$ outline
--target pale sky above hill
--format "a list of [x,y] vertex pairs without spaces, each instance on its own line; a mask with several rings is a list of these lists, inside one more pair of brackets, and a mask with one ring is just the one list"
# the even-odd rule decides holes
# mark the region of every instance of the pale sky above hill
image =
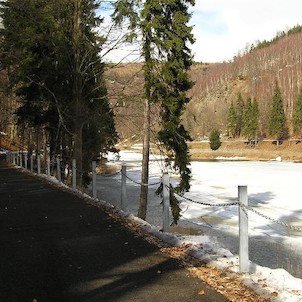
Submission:
[[232,0],[196,0],[191,23],[194,25],[194,33],[196,41],[192,48],[195,55],[195,61],[209,62],[226,61],[230,60],[249,43],[251,44],[257,40],[272,39],[278,31],[282,31],[302,23],[302,0],[296,0]]
[[[271,40],[280,31],[286,30],[298,24],[302,25],[302,0],[196,0],[196,3],[192,10],[193,15],[190,23],[194,26],[193,31],[196,41],[192,47],[192,51],[195,56],[195,61],[210,62],[219,62],[232,60],[234,56],[244,49],[248,43],[251,44],[258,40]],[[112,52],[104,59],[116,62],[123,58],[129,52],[129,48],[123,48]],[[134,54],[123,61],[132,61],[137,59],[138,47]]]

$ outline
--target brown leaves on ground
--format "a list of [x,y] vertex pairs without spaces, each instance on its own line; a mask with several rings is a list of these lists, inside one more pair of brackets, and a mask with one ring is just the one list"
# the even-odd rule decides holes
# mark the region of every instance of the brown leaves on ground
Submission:
[[161,251],[171,257],[180,260],[189,271],[191,275],[200,279],[205,282],[213,288],[218,292],[222,294],[228,299],[233,302],[264,302],[269,301],[264,298],[259,296],[251,289],[243,284],[238,275],[229,271],[225,270],[221,270],[214,267],[208,266],[195,259],[188,255],[188,251],[192,245],[188,244],[177,247],[169,247],[161,248]]

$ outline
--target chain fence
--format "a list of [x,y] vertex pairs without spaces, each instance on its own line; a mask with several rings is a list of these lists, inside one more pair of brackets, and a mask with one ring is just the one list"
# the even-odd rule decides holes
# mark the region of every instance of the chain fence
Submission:
[[194,200],[183,195],[178,193],[174,192],[175,195],[183,199],[193,203],[205,206],[214,207],[220,207],[239,206],[243,209],[246,214],[247,215],[248,215],[247,211],[250,211],[263,218],[269,221],[282,226],[296,232],[302,232],[302,227],[295,226],[278,220],[270,217],[253,208],[254,207],[247,206],[243,204],[238,201],[234,202],[216,203],[208,203]]
[[239,202],[235,201],[237,202],[223,203],[208,203],[194,200],[190,198],[184,196],[184,195],[174,192],[175,195],[182,198],[183,199],[191,202],[194,203],[206,206],[213,207],[223,207],[234,206],[239,204]]
[[126,174],[122,172],[120,173],[124,176],[130,181],[138,185],[148,186],[149,187],[159,185],[163,182],[159,181],[154,183],[149,184],[148,182],[147,184],[136,181],[132,179]]
[[293,231],[302,232],[302,227],[300,227],[292,225],[286,223],[270,217],[264,214],[249,206],[246,206],[242,204],[240,204],[240,206],[254,213],[259,216],[276,224],[280,225],[289,229]]

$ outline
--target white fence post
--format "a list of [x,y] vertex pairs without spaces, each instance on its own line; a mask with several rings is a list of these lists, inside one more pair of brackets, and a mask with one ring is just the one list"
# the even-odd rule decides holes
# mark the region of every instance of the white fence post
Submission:
[[75,191],[76,187],[76,159],[72,159],[72,187]]
[[22,167],[23,167],[23,161],[22,158],[23,160],[23,155],[22,151],[20,151],[19,156],[19,166]]
[[57,178],[60,183],[61,183],[61,173],[60,162],[60,158],[58,157],[56,158],[57,170]]
[[123,162],[122,164],[121,175],[121,209],[124,210],[124,206],[127,202],[126,184],[126,176],[127,174],[126,163]]
[[41,156],[39,153],[37,156],[37,174],[41,174]]
[[248,201],[247,186],[238,186],[239,208],[239,242],[240,240],[239,247],[239,270],[242,274],[243,273],[249,272],[249,249],[248,240],[249,242],[248,233],[248,219],[247,208],[243,207],[244,206],[248,206]]
[[169,224],[170,224],[169,220],[169,216],[170,198],[169,179],[169,175],[168,173],[164,173],[162,177],[163,187],[163,232],[168,232],[169,230]]
[[96,161],[92,161],[92,184],[93,198],[97,198],[96,180]]

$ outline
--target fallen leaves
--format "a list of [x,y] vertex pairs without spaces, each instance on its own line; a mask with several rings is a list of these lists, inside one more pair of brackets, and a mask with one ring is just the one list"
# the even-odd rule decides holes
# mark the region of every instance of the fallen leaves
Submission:
[[[264,302],[269,301],[264,298],[256,294],[253,290],[248,287],[244,285],[237,275],[226,270],[221,270],[217,268],[205,265],[205,264],[194,258],[189,255],[189,251],[191,247],[191,243],[177,247],[167,247],[161,248],[161,252],[166,253],[169,257],[177,259],[182,261],[183,265],[188,269],[192,276],[196,277],[200,279],[209,285],[214,289],[225,296],[228,299],[233,302]],[[197,295],[203,295],[205,291],[200,291]]]

